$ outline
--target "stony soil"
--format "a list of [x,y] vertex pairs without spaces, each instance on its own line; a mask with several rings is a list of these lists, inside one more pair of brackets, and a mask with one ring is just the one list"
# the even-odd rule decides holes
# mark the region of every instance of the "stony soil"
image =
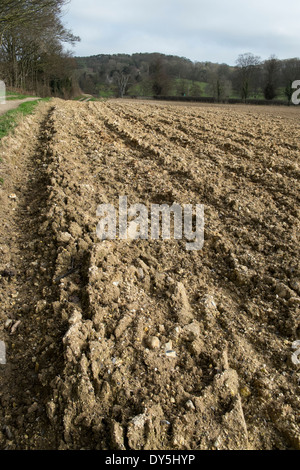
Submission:
[[[178,106],[173,104],[117,101],[83,103],[55,100],[39,105],[35,115],[25,119],[11,136],[4,139],[0,151],[0,172],[5,181],[0,190],[0,340],[6,344],[6,364],[0,365],[0,449],[191,450],[273,450],[300,449],[299,412],[299,366],[292,358],[294,341],[300,340],[299,317],[300,294],[299,257],[299,167],[300,129],[298,108],[267,108],[236,106]],[[205,204],[205,241],[202,251],[187,251],[185,240],[99,240],[96,235],[98,205],[104,203],[118,204],[119,196],[128,196],[129,204]]]

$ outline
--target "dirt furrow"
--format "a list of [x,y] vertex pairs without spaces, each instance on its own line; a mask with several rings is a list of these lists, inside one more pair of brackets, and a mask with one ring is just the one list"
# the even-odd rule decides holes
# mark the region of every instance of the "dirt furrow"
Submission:
[[[49,390],[40,383],[39,376],[46,368],[53,379],[59,369],[61,336],[60,329],[60,320],[54,317],[51,305],[56,296],[56,288],[52,283],[52,276],[55,265],[56,249],[52,236],[51,230],[41,231],[47,215],[48,193],[46,189],[49,183],[45,169],[48,160],[47,143],[52,137],[51,117],[52,109],[42,104],[34,117],[22,124],[14,137],[9,137],[5,144],[7,164],[14,165],[16,174],[10,174],[11,168],[7,165],[8,180],[7,185],[11,185],[16,191],[11,202],[1,207],[9,212],[5,229],[1,231],[1,251],[7,255],[1,258],[1,335],[5,341],[7,353],[7,365],[1,367],[1,402],[3,411],[1,417],[1,449],[37,449],[55,446],[56,438],[51,429],[45,410],[45,404],[49,398]],[[5,193],[6,185],[4,185],[3,199],[5,204]]]

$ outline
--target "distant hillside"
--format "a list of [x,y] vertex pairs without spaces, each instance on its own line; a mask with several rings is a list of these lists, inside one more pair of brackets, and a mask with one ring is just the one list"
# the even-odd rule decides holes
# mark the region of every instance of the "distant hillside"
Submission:
[[[225,64],[220,65],[207,62],[193,62],[187,58],[157,53],[137,53],[132,55],[124,54],[108,55],[104,54],[88,57],[76,57],[77,65],[77,76],[79,84],[83,92],[102,96],[126,93],[130,95],[144,96],[161,95],[181,95],[193,93],[197,97],[206,93],[204,84],[208,83],[210,74],[221,67],[224,75],[229,78],[235,69]],[[124,87],[122,91],[122,77]]]
[[224,64],[208,62],[194,62],[185,57],[155,53],[115,54],[103,54],[87,57],[76,57],[76,77],[81,91],[98,97],[125,96],[163,96],[186,97],[211,97],[218,101],[231,98],[256,99],[286,99],[290,94],[291,81],[300,79],[300,59],[277,60],[274,56],[264,61],[253,61],[256,57],[251,54],[240,55],[241,63],[235,67]]

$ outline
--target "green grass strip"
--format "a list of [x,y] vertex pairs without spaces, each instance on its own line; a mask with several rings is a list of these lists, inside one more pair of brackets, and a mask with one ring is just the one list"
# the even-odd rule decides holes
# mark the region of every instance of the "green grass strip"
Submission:
[[[22,103],[18,108],[11,110],[0,116],[0,140],[5,136],[12,132],[14,128],[18,125],[19,121],[22,116],[26,116],[34,113],[34,110],[39,102],[44,101],[48,101],[52,98],[42,98],[44,99],[39,99]],[[0,175],[0,187],[4,182],[4,178]],[[2,159],[0,159],[1,164]]]
[[39,99],[22,103],[18,108],[11,110],[0,116],[0,140],[5,136],[9,134],[17,125],[19,121],[20,117],[28,115],[33,114],[35,108],[40,101],[47,101],[51,98],[46,98],[42,99]]

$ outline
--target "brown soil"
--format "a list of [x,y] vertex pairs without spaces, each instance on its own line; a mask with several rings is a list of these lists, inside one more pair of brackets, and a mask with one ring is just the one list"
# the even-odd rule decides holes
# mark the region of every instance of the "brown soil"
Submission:
[[[79,103],[54,100],[39,105],[35,115],[27,118],[2,142],[0,171],[5,181],[0,190],[0,296],[0,340],[6,344],[8,362],[0,367],[0,449],[58,449],[243,450],[300,449],[299,412],[299,366],[292,361],[292,343],[300,337],[299,320],[300,289],[299,270],[299,163],[300,138],[299,110],[295,107],[281,109],[237,106],[180,106],[163,103],[112,101],[104,103]],[[119,195],[127,195],[130,203],[205,204],[205,242],[202,251],[186,251],[184,240],[100,240],[96,238],[97,206],[102,203],[118,204]]]

